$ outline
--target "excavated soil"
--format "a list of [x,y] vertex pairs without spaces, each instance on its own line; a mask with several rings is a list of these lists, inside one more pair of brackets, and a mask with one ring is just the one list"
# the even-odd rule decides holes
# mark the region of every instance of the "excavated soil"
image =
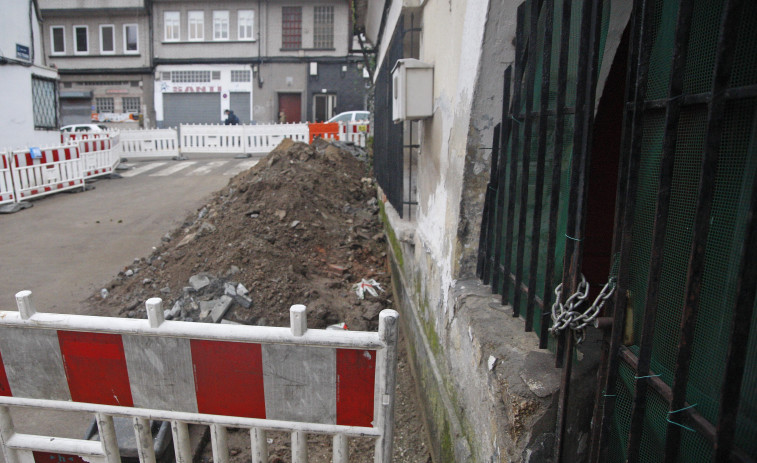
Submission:
[[[349,330],[377,330],[378,313],[385,308],[393,308],[384,237],[379,219],[374,185],[361,149],[317,140],[311,145],[286,140],[253,167],[235,176],[198,211],[187,218],[180,228],[168,232],[152,254],[131,263],[99,293],[88,298],[94,312],[101,315],[145,318],[144,301],[151,297],[162,297],[168,318],[197,322],[212,322],[211,308],[225,295],[233,300],[223,318],[227,322],[265,326],[289,326],[289,306],[302,303],[308,307],[308,328],[323,328],[343,322]],[[393,462],[430,462],[413,382],[405,350],[401,347],[398,367]],[[229,430],[230,462],[250,461],[250,437],[245,430]],[[269,433],[269,462],[292,461],[288,436],[282,433]],[[308,440],[309,462],[331,462],[331,438],[312,434]],[[350,461],[373,462],[371,440],[351,439]],[[377,297],[367,293],[361,301],[353,287],[363,279],[375,280]],[[193,281],[204,280],[203,287],[192,286],[189,281],[194,275]],[[208,445],[202,460],[212,460]]]

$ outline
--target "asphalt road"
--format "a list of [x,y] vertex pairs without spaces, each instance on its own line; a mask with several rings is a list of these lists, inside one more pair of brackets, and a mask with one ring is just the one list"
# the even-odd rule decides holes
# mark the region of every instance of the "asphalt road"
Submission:
[[[147,163],[130,163],[135,169],[123,172],[125,178],[100,180],[94,183],[95,190],[73,193],[62,193],[42,198],[33,202],[33,207],[12,214],[0,215],[0,310],[16,310],[15,295],[20,290],[29,289],[38,312],[85,314],[81,301],[100,289],[135,258],[147,256],[165,233],[182,223],[187,214],[198,210],[210,194],[226,185],[233,174],[242,169],[250,167],[254,161],[225,158],[166,161]],[[82,438],[90,417],[80,415],[39,413],[16,408],[13,412],[13,419],[19,432],[65,437]]]

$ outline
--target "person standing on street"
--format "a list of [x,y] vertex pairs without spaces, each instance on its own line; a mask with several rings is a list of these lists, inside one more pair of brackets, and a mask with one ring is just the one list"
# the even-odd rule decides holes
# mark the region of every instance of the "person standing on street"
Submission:
[[225,125],[237,125],[240,123],[239,118],[235,115],[233,111],[227,109],[224,112],[226,116]]

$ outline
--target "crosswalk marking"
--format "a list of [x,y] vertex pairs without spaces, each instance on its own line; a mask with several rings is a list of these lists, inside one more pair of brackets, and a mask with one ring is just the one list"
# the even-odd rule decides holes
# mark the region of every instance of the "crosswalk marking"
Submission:
[[204,164],[190,172],[187,173],[187,175],[208,175],[211,171],[221,167],[225,165],[230,161],[213,161],[206,164]]
[[182,161],[170,167],[163,169],[155,173],[149,175],[151,176],[168,176],[190,167],[197,163],[194,161]]
[[230,169],[223,174],[225,176],[233,176],[239,173],[252,167],[258,163],[258,159],[254,160],[248,160],[240,162]]
[[141,167],[136,167],[130,170],[120,173],[121,176],[126,178],[135,176],[162,166],[166,164],[166,162],[154,162],[147,164],[139,166]]

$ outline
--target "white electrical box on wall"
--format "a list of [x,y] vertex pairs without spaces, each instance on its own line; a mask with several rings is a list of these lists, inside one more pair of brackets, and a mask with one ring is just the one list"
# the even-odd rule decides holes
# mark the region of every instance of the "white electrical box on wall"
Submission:
[[394,122],[427,118],[433,116],[433,66],[415,59],[409,58],[397,60],[392,72],[392,113]]

